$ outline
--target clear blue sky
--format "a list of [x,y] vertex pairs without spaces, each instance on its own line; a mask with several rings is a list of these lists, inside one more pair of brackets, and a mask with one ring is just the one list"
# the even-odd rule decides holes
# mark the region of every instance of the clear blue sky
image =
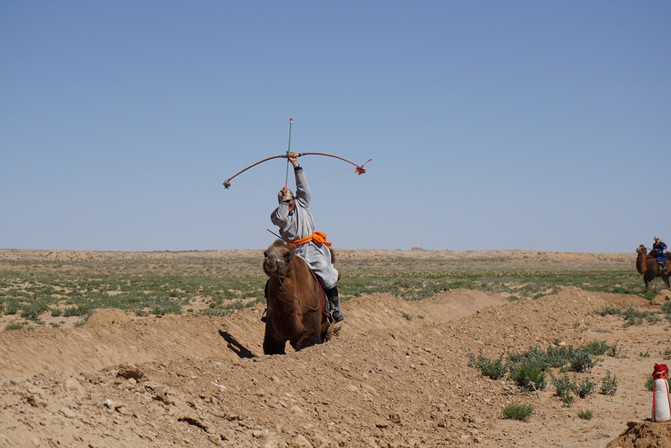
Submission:
[[[362,177],[351,172],[311,183],[316,224],[340,248],[489,250],[493,249],[632,252],[639,243],[651,244],[656,233],[671,244],[671,218],[668,189],[671,131],[671,1],[386,1],[323,2],[231,1],[31,1],[1,2],[0,14],[0,248],[99,250],[154,250],[261,249],[273,242],[269,217],[285,179],[285,160],[274,160],[240,175],[226,191],[221,182],[251,163],[286,151],[290,116],[293,120],[291,150],[298,152],[328,152],[361,163],[373,157]],[[306,156],[299,159],[311,180],[354,168],[334,159]]]

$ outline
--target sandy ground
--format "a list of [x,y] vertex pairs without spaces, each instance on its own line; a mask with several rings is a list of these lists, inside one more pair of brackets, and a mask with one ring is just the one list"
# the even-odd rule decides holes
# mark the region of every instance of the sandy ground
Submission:
[[[327,343],[279,356],[262,355],[262,307],[246,309],[225,318],[167,316],[131,320],[119,310],[99,310],[82,327],[9,331],[0,334],[0,447],[439,447],[671,447],[671,423],[650,423],[652,393],[643,386],[653,367],[671,354],[671,334],[668,321],[625,327],[621,317],[594,314],[608,305],[654,310],[670,298],[664,290],[652,304],[637,296],[588,292],[568,287],[554,295],[511,303],[496,294],[464,290],[447,291],[424,301],[406,302],[387,294],[367,295],[343,304],[347,317],[337,337]],[[468,352],[493,357],[537,346],[543,349],[552,344],[581,345],[595,340],[618,346],[619,357],[604,357],[589,375],[597,383],[609,370],[618,378],[618,390],[614,397],[595,393],[565,408],[550,385],[540,392],[524,393],[510,381],[487,379],[469,365]],[[527,422],[501,418],[503,406],[513,403],[531,404],[535,411]],[[590,420],[579,419],[577,413],[589,409],[595,416]]]

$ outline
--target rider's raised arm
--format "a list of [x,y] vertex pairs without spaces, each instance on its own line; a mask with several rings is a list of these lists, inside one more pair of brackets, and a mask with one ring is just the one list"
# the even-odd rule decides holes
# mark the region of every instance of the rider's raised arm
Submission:
[[270,217],[273,224],[281,228],[285,225],[289,214],[289,203],[284,201],[280,201],[278,207],[272,212]]
[[311,200],[311,195],[310,193],[306,176],[302,167],[299,166],[294,169],[296,184],[296,195],[295,200],[302,206],[308,208]]

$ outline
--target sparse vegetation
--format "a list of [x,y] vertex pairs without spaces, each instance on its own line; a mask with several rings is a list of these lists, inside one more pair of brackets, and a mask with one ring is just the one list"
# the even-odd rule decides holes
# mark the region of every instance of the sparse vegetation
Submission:
[[583,410],[578,413],[578,417],[585,420],[591,420],[593,417],[593,413],[589,410]]
[[[0,315],[15,315],[41,326],[40,316],[50,312],[52,316],[87,318],[96,308],[118,308],[137,315],[184,313],[224,316],[238,309],[263,302],[266,277],[260,266],[262,255],[260,250],[229,256],[225,253],[215,256],[199,251],[137,253],[132,256],[104,254],[88,258],[60,260],[46,257],[36,259],[0,262]],[[587,290],[635,294],[645,297],[639,276],[629,261],[592,261],[567,268],[550,261],[484,257],[448,258],[439,253],[434,257],[425,251],[378,257],[364,257],[348,256],[345,250],[338,255],[337,266],[343,276],[339,284],[342,301],[373,293],[390,293],[408,300],[418,300],[458,288],[499,293],[513,301],[538,298],[557,292],[562,286],[573,286]],[[654,317],[628,313],[626,321],[635,323]],[[662,308],[664,317],[671,322],[671,305]],[[602,311],[624,315],[620,309]]]
[[646,379],[645,385],[645,389],[652,392],[654,390],[654,386],[655,378],[652,376],[654,375],[648,375]]
[[569,378],[569,376],[566,372],[563,377],[557,378],[553,378],[552,383],[556,391],[556,395],[562,399],[562,401],[566,407],[570,407],[573,403],[574,399],[573,393],[577,390],[577,384]]
[[510,404],[503,408],[503,417],[507,419],[513,419],[523,421],[527,421],[533,412],[533,408],[531,405],[519,404]]
[[[572,380],[569,376],[568,371],[572,371],[578,374],[588,373],[597,361],[597,356],[616,353],[616,348],[609,345],[602,341],[594,341],[577,348],[570,346],[550,346],[544,351],[536,347],[530,347],[526,353],[514,353],[506,358],[502,355],[494,359],[485,358],[482,354],[476,356],[469,354],[469,366],[478,369],[483,375],[493,379],[501,379],[506,378],[519,386],[521,390],[526,392],[542,390],[546,388],[545,374],[549,372],[552,378],[551,383],[555,389],[555,393],[562,401],[565,407],[571,407],[576,397],[584,398],[593,393],[596,385],[590,378],[584,378],[578,382],[575,373]],[[611,391],[613,387],[617,390],[617,381],[613,378],[608,378],[604,390]],[[549,369],[556,369],[564,374],[558,377],[553,376]]]
[[601,388],[600,393],[606,395],[615,395],[618,387],[618,382],[615,375],[613,375],[608,370],[606,376],[602,380]]
[[597,385],[588,379],[584,379],[584,380],[580,382],[577,386],[576,394],[581,398],[585,398],[593,392],[596,386]]
[[661,307],[660,310],[662,314],[667,320],[667,321],[671,323],[671,302],[666,302],[668,303],[664,303]]
[[545,371],[532,362],[528,361],[516,366],[511,370],[510,377],[523,391],[531,391],[542,390],[546,388]]
[[470,361],[468,366],[477,368],[483,375],[495,380],[504,378],[508,371],[508,369],[503,360],[503,354],[497,359],[493,360],[485,357],[480,354],[476,358],[473,354],[469,354]]
[[[264,301],[263,293],[266,277],[260,266],[262,256],[260,251],[213,258],[208,252],[146,252],[127,257],[121,254],[62,261],[52,258],[0,262],[0,314],[15,315],[39,325],[40,316],[45,312],[57,316],[86,318],[96,308],[117,308],[140,315],[190,312],[221,317],[236,310],[238,306],[248,306]],[[513,300],[534,299],[553,293],[563,286],[574,286],[588,290],[642,294],[641,280],[629,263],[603,262],[563,269],[551,262],[483,258],[447,259],[440,254],[432,258],[424,251],[418,255],[413,251],[403,256],[393,255],[377,258],[340,257],[336,265],[341,272],[340,290],[343,301],[366,294],[390,293],[408,300],[418,300],[457,288],[501,293]]]

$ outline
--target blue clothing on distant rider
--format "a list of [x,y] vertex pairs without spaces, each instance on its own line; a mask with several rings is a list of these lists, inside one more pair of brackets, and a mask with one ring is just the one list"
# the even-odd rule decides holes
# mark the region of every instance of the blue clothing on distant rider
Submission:
[[666,261],[666,255],[665,250],[667,249],[667,245],[665,243],[658,239],[656,239],[654,244],[652,248],[653,250],[657,249],[658,253],[657,259],[658,263],[665,263]]

